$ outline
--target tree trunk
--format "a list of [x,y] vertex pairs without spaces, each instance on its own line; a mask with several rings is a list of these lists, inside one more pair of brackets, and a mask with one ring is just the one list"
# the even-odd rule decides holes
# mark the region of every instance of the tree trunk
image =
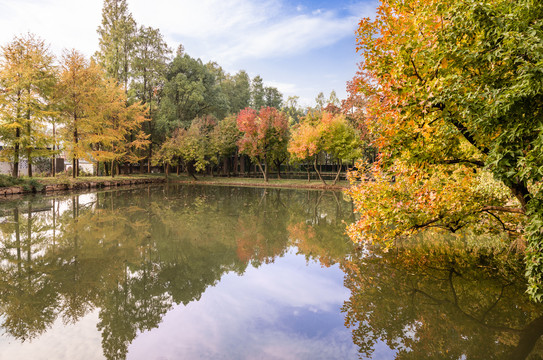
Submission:
[[280,179],[281,179],[281,167],[280,169],[282,162],[281,160],[281,162],[277,161],[275,161],[275,164],[277,168],[277,178]]
[[257,160],[257,164],[261,171],[264,177],[265,182],[268,182],[268,171],[267,162],[268,161],[264,160],[264,169],[262,168],[261,161]]
[[234,156],[234,160],[233,169],[234,175],[237,175],[238,173],[238,169],[239,157],[238,150],[237,148]]
[[226,156],[223,160],[223,175],[227,175],[227,177],[230,177],[230,172],[228,159]]
[[52,149],[53,153],[52,162],[52,173],[51,171],[52,177],[54,177],[56,176],[56,156],[55,152],[56,134],[56,127],[54,121],[53,123],[53,144]]
[[240,172],[241,174],[245,174],[245,156],[242,154],[240,157]]
[[16,139],[14,149],[14,159],[12,175],[14,178],[18,178],[19,174],[19,146],[20,130],[18,127],[16,130]]
[[191,161],[190,161],[186,164],[186,168],[188,175],[189,175],[195,179],[193,180],[198,180],[195,175],[194,173],[195,171],[194,167],[194,163]]
[[150,136],[149,152],[147,161],[148,171],[149,175],[151,172],[151,167],[152,149],[152,140]]
[[[31,177],[32,177],[32,158],[31,149],[29,148],[27,148],[27,152],[28,172],[28,176]],[[28,139],[31,139],[31,131],[32,133],[30,122],[27,126],[28,134]],[[30,110],[28,110],[26,119],[29,121],[30,121]],[[30,89],[29,92],[30,94]]]
[[314,167],[317,174],[319,178],[323,183],[325,185],[327,185],[325,181],[322,177],[319,171],[317,164],[317,156],[315,156],[314,159]]
[[115,160],[112,160],[111,163],[111,177],[114,178],[116,169],[115,168]]
[[77,166],[75,155],[72,159],[72,178],[74,178],[74,180],[77,176],[76,172]]
[[28,170],[28,177],[32,177],[33,176],[32,169],[32,163],[31,150],[28,150],[27,152]]
[[333,185],[335,185],[336,184],[339,178],[342,168],[342,166],[341,161],[338,161],[338,169],[335,179],[334,178]]

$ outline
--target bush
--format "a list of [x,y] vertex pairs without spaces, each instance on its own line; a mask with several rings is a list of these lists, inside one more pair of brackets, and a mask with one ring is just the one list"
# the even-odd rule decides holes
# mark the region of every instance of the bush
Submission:
[[7,187],[14,186],[20,183],[20,180],[7,175],[0,175],[0,187]]

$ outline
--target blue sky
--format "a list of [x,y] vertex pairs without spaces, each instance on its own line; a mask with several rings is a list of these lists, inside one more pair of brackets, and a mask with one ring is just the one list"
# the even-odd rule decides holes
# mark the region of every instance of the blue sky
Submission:
[[[346,97],[345,85],[354,75],[360,55],[355,53],[355,39],[354,32],[360,19],[374,14],[378,2],[346,0],[329,1],[243,0],[186,0],[182,1],[162,0],[127,0],[129,8],[138,24],[160,29],[170,47],[174,50],[181,42],[189,55],[206,61],[215,61],[231,74],[243,69],[252,77],[261,75],[266,85],[276,86],[286,97],[294,95],[300,96],[300,105],[312,105],[317,94],[321,91],[327,96],[334,89],[340,98]],[[51,44],[51,50],[59,56],[64,48],[75,48],[90,56],[97,50],[98,40],[96,30],[101,20],[102,0],[0,0],[0,44],[5,44],[18,35],[29,32],[35,33]]]

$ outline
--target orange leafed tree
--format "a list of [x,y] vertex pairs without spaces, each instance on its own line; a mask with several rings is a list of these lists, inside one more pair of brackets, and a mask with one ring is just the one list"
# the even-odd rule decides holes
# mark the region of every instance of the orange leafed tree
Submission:
[[536,301],[543,301],[543,193],[541,185],[543,179],[542,136],[543,96],[540,45],[543,41],[543,32],[540,25],[543,18],[543,3],[536,1],[481,0],[441,1],[390,0],[381,2],[375,19],[363,19],[359,24],[357,44],[363,55],[360,75],[353,81],[367,101],[363,121],[380,153],[378,161],[370,167],[359,166],[360,171],[354,175],[350,193],[361,216],[359,221],[349,228],[354,241],[379,241],[391,245],[395,240],[429,228],[455,232],[464,229],[505,233],[517,249],[525,254],[529,293]]
[[335,114],[323,111],[323,112],[307,115],[293,130],[288,149],[292,156],[299,161],[308,161],[313,160],[314,169],[322,182],[326,185],[325,181],[322,177],[317,166],[317,155],[322,152],[326,153],[334,159],[338,164],[338,171],[335,178],[334,185],[339,178],[341,170],[341,165],[343,161],[352,161],[361,157],[363,145],[359,132],[354,129],[343,115],[337,113]]
[[[273,158],[286,151],[286,147],[288,140],[288,120],[285,114],[272,107],[266,107],[257,112],[256,110],[249,108],[244,109],[238,114],[237,121],[238,128],[242,134],[241,138],[238,143],[240,151],[251,157],[257,164],[263,175],[266,182],[268,181],[268,164]],[[264,168],[261,166],[264,162]]]

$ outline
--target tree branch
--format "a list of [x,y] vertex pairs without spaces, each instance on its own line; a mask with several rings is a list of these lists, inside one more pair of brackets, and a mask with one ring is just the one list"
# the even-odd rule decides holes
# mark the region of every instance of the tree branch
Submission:
[[[464,137],[467,141],[475,147],[485,155],[488,155],[489,149],[486,147],[478,144],[476,140],[471,133],[468,128],[457,119],[453,115],[446,118]],[[446,107],[443,103],[438,103],[433,106],[437,108],[442,111],[445,111]]]
[[487,211],[485,212],[492,211],[496,211],[507,212],[512,213],[525,214],[525,210],[521,208],[514,208],[498,206],[486,206],[482,208],[481,211]]
[[467,163],[481,167],[481,168],[485,166],[485,164],[484,162],[479,160],[463,159],[449,159],[451,160],[446,160],[438,161],[438,163],[449,164],[458,164]]
[[415,72],[416,77],[424,84],[427,82],[420,76],[418,72],[415,64],[414,61],[410,55],[410,61],[412,65]]

